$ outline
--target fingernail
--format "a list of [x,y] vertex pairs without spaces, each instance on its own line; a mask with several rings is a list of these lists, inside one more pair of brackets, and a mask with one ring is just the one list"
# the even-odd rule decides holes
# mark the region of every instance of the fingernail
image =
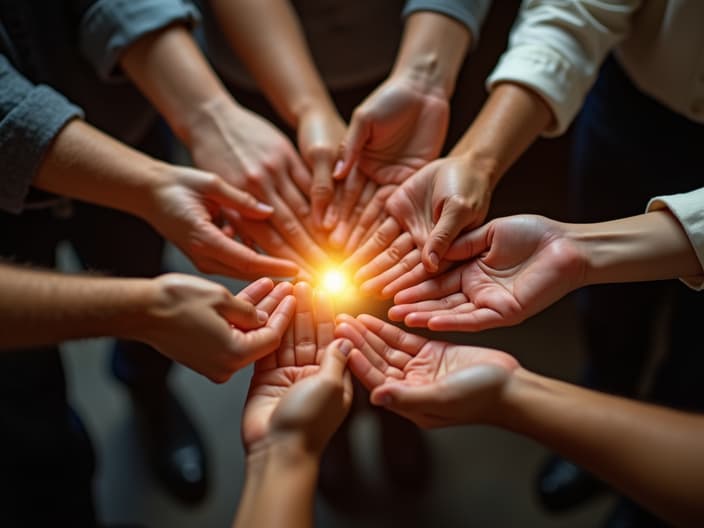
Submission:
[[267,204],[261,202],[257,202],[257,204],[255,208],[256,210],[263,213],[270,214],[274,212],[274,208],[271,206]]
[[440,260],[439,257],[436,252],[431,252],[429,255],[429,259],[430,263],[436,271],[438,269]]
[[266,312],[262,310],[257,310],[257,318],[259,323],[266,323],[269,317],[267,313],[268,312]]
[[348,340],[346,339],[341,339],[339,343],[338,344],[338,348],[346,357],[350,353],[353,347],[352,343]]
[[340,172],[341,171],[344,164],[342,160],[338,160],[335,164],[333,170],[333,177],[338,177]]
[[330,230],[334,227],[337,220],[337,212],[332,208],[328,208],[323,222],[323,226],[326,230]]

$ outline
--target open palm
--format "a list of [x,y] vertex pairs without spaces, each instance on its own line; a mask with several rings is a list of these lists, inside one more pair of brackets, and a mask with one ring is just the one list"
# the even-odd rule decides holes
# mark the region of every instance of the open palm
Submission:
[[371,392],[371,402],[377,405],[383,405],[423,427],[437,427],[484,420],[491,403],[497,398],[505,382],[519,365],[509,354],[488,348],[456,345],[448,342],[430,340],[411,334],[372,316],[360,315],[357,319],[342,315],[336,334],[351,340],[355,347],[349,358],[349,368]]
[[449,258],[470,258],[467,262],[443,274],[399,292],[395,297],[396,305],[388,313],[392,320],[403,321],[409,326],[426,326],[430,329],[444,331],[477,331],[497,327],[514,325],[537,313],[580,285],[583,259],[577,246],[564,236],[566,225],[537,215],[517,215],[497,219],[461,237],[448,252]]
[[280,348],[274,353],[259,360],[256,364],[243,414],[242,427],[243,442],[248,452],[258,442],[273,434],[299,434],[306,446],[313,452],[319,453],[347,414],[352,400],[352,387],[350,377],[345,368],[346,359],[341,350],[344,344],[339,341],[333,342],[335,325],[333,308],[329,299],[319,294],[314,295],[310,285],[298,282],[294,290],[297,303],[295,321],[289,328]]

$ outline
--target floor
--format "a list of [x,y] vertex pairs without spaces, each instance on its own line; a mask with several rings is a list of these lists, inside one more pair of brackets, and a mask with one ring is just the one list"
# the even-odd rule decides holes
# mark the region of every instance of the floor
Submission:
[[[132,522],[151,528],[224,527],[231,524],[243,483],[243,453],[239,437],[239,419],[251,369],[238,372],[228,383],[219,386],[184,368],[176,367],[170,381],[202,433],[208,447],[213,479],[211,492],[204,503],[194,508],[178,504],[160,490],[145,465],[135,435],[133,417],[126,394],[107,371],[109,340],[94,340],[66,344],[64,352],[71,397],[84,420],[95,443],[99,458],[96,492],[100,514],[107,523]],[[534,498],[532,483],[537,469],[547,453],[542,446],[517,435],[485,427],[466,427],[424,432],[432,451],[432,484],[422,497],[406,496],[391,489],[380,469],[377,424],[370,413],[358,413],[353,426],[354,453],[366,478],[364,491],[372,500],[353,514],[337,512],[320,497],[316,501],[316,526],[323,528],[361,526],[369,527],[472,526],[574,528],[598,526],[614,500],[606,496],[573,513],[552,516],[542,511]],[[583,352],[572,300],[568,297],[534,318],[514,328],[489,331],[478,334],[443,336],[454,341],[488,345],[514,353],[527,368],[566,380],[575,380]],[[565,219],[566,185],[565,178],[569,133],[561,139],[537,142],[496,189],[490,217],[522,212],[539,213],[559,219]],[[505,45],[505,40],[515,9],[516,1],[493,7],[482,37],[482,52],[473,57],[467,74],[476,81],[466,91],[468,104],[461,109],[465,119],[475,114],[485,95],[482,81]],[[176,248],[168,247],[166,266],[173,271],[197,273]],[[75,268],[69,248],[63,248],[61,255],[64,269]],[[211,276],[237,292],[243,283]]]

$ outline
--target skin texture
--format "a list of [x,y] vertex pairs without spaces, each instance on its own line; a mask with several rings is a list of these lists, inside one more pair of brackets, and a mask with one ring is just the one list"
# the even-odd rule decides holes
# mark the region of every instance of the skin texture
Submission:
[[47,152],[33,184],[38,188],[124,211],[142,218],[185,253],[201,271],[243,278],[256,278],[265,275],[277,277],[292,277],[300,271],[294,262],[259,254],[233,239],[218,226],[223,210],[234,210],[244,217],[260,221],[272,215],[271,207],[257,200],[251,195],[231,186],[214,174],[187,167],[180,167],[155,160],[113,139],[80,120],[72,120],[59,134]]
[[310,215],[310,207],[305,194],[311,186],[312,176],[286,137],[267,121],[237,104],[221,83],[185,28],[175,25],[145,36],[127,49],[121,58],[121,65],[131,79],[160,112],[189,151],[196,167],[215,173],[236,188],[245,190],[273,207],[273,212],[265,225],[249,229],[249,222],[238,222],[237,229],[240,237],[274,255],[293,260],[308,273],[316,266],[326,261],[326,255],[311,235],[305,219]]
[[371,403],[384,406],[426,428],[473,424],[489,424],[528,436],[561,454],[607,481],[654,513],[677,526],[699,526],[704,520],[704,510],[700,483],[704,477],[704,459],[701,455],[700,440],[704,430],[704,417],[663,408],[596,392],[535,374],[521,367],[513,357],[503,352],[482,347],[460,346],[415,336],[371,316],[363,315],[356,319],[341,317],[336,335],[348,337],[355,346],[349,357],[349,368],[371,392]]
[[256,363],[242,419],[242,438],[247,457],[246,481],[235,520],[234,527],[256,526],[267,527],[283,526],[302,527],[312,526],[313,499],[321,455],[330,438],[348,412],[352,401],[352,386],[350,374],[346,368],[346,357],[352,348],[352,343],[344,339],[333,340],[335,323],[331,300],[310,288],[307,283],[298,283],[295,288],[297,307],[295,319],[279,349]]
[[[313,177],[308,186],[303,189],[310,197],[313,223],[316,229],[322,229],[324,215],[329,208],[331,215],[336,215],[337,204],[332,200],[335,196],[332,171],[339,154],[339,146],[346,131],[346,125],[336,109],[328,91],[314,63],[306,42],[304,32],[289,1],[281,0],[262,2],[255,0],[212,0],[211,5],[222,30],[233,50],[246,66],[280,115],[297,133],[299,151]],[[260,31],[261,27],[268,27],[266,32]],[[240,16],[246,11],[247,17]],[[273,33],[277,38],[269,38]]]
[[403,321],[409,326],[422,326],[437,330],[479,331],[490,328],[514,325],[539,312],[571,291],[589,284],[667,279],[700,275],[703,271],[693,248],[679,221],[667,210],[658,210],[628,218],[592,224],[573,224],[558,222],[538,215],[518,215],[496,219],[458,239],[447,255],[460,261],[457,267],[438,276],[423,281],[396,294],[394,307],[388,313],[392,320]]
[[384,200],[389,192],[386,186],[399,184],[408,179],[413,173],[438,156],[442,148],[449,121],[449,99],[453,91],[457,74],[471,42],[471,35],[466,27],[453,19],[434,12],[417,12],[408,17],[398,55],[391,73],[387,79],[355,109],[343,145],[343,157],[334,174],[336,178],[357,178],[362,180],[355,185],[341,184],[343,191],[340,199],[339,216],[328,221],[337,225],[330,242],[336,247],[346,248],[349,253],[355,246],[348,242],[360,220],[368,203],[381,193]]
[[0,348],[28,347],[56,343],[71,339],[111,336],[137,340],[150,344],[166,356],[219,383],[227,381],[235,371],[276,349],[294,315],[295,305],[291,285],[285,282],[275,286],[271,279],[263,278],[250,284],[237,295],[233,295],[221,285],[193,276],[181,274],[167,274],[154,279],[122,279],[102,277],[66,275],[53,272],[24,269],[0,264],[0,318],[4,330],[0,339]]

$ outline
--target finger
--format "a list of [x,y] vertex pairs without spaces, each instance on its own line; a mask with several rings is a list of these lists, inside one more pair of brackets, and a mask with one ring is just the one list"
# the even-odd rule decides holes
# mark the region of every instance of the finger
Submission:
[[428,340],[420,336],[403,331],[403,330],[380,319],[367,314],[362,314],[356,319],[362,324],[371,332],[379,337],[385,342],[387,346],[392,347],[412,356],[416,355],[428,341]]
[[290,151],[291,155],[287,157],[288,161],[287,171],[291,176],[291,178],[301,192],[306,193],[311,189],[313,178],[310,172],[299,156],[296,152],[293,146],[290,146]]
[[[343,266],[346,269],[357,269],[371,261],[375,256],[379,254],[391,244],[401,233],[401,225],[393,218],[391,217],[386,219],[379,229],[373,235],[370,239],[366,241],[363,245],[344,261]],[[360,277],[356,273],[354,280],[358,282],[365,277]]]
[[280,346],[282,339],[294,316],[296,307],[296,299],[292,296],[287,296],[277,307],[274,311],[264,327],[244,332],[233,328],[233,335],[240,344],[237,349],[243,351],[242,356],[246,358],[245,364],[256,360],[274,351]]
[[395,188],[393,185],[387,185],[377,189],[372,198],[367,204],[351,234],[345,247],[345,254],[349,255],[353,253],[355,249],[359,247],[365,236],[373,227],[380,225],[388,215],[385,209],[386,201]]
[[[389,349],[383,341],[377,336],[369,331],[365,326],[355,319],[349,316],[343,314],[339,317],[340,325],[345,327],[341,334],[336,331],[336,336],[341,337],[346,337],[352,341],[356,348],[360,350],[374,366],[378,370],[388,377],[392,377],[402,379],[404,376],[402,368],[411,357],[401,351]],[[360,336],[363,341],[358,341]]]
[[[283,335],[281,344],[275,354],[277,367],[295,366],[295,331],[294,324],[290,324],[285,331],[284,335]],[[294,318],[295,320],[295,313]]]
[[254,240],[257,246],[267,253],[273,256],[290,260],[298,265],[300,270],[305,270],[308,274],[313,274],[313,269],[303,256],[287,243],[271,225],[267,222],[263,222],[245,221],[238,217],[232,217],[232,212],[225,210],[222,213],[228,217],[228,222],[232,222],[240,233]]
[[314,364],[317,350],[314,320],[312,290],[311,286],[305,282],[299,282],[294,287],[294,294],[297,300],[297,305],[294,328],[295,343],[294,347],[295,355],[295,365],[300,366]]
[[249,193],[238,189],[234,187],[221,178],[214,175],[214,179],[209,189],[211,191],[209,197],[222,206],[232,208],[238,211],[244,216],[254,219],[267,219],[274,211],[273,207],[258,200]]
[[285,298],[293,293],[293,287],[291,283],[287,282],[280,282],[257,304],[257,309],[265,312],[271,315],[277,307],[283,300]]
[[319,353],[334,339],[335,321],[335,315],[332,301],[330,297],[320,290],[316,289],[314,293],[314,312],[316,331],[317,348]]
[[404,257],[416,248],[410,233],[405,232],[401,234],[398,238],[391,243],[391,245],[375,257],[367,264],[360,268],[355,278],[363,281],[376,276],[394,266]]
[[371,295],[373,294],[383,298],[382,293],[385,287],[403,275],[414,269],[420,262],[421,257],[419,249],[415,248],[403,257],[395,264],[385,271],[374,277],[364,282],[360,287],[360,292]]
[[372,124],[371,120],[361,110],[356,110],[353,114],[346,136],[341,145],[341,162],[336,165],[333,175],[336,179],[345,178],[350,172],[358,160],[364,147],[368,141],[371,134]]
[[456,239],[445,254],[445,258],[452,260],[468,260],[489,250],[490,248],[490,241],[488,235],[490,231],[491,223],[490,222],[472,230]]
[[276,174],[276,189],[280,198],[286,203],[289,209],[296,218],[300,220],[309,216],[311,211],[308,201],[301,190],[297,186],[288,172],[280,173]]
[[263,276],[284,277],[295,277],[299,270],[298,266],[293,262],[260,254],[235,241],[228,238],[213,226],[209,225],[200,234],[200,243],[203,247],[204,256],[218,263],[217,273],[238,278],[248,278],[255,279]]
[[[412,270],[398,277],[382,288],[381,293],[382,298],[387,299],[395,296],[398,292],[423,282],[431,278],[432,274],[428,273],[422,263],[418,263]],[[438,272],[444,272],[452,266],[452,262],[448,261],[442,261]]]
[[394,301],[396,305],[414,303],[420,301],[445,297],[455,293],[461,292],[461,282],[463,269],[459,267],[445,273],[441,275],[430,279],[422,283],[403,290],[397,293],[394,297]]
[[471,211],[467,207],[464,200],[459,196],[454,195],[446,199],[443,204],[440,217],[433,227],[423,248],[422,257],[423,263],[428,272],[433,273],[437,271],[441,262],[450,246],[472,218],[469,215]]
[[341,195],[337,203],[333,204],[328,212],[334,216],[336,221],[333,225],[331,218],[325,217],[325,228],[331,230],[341,222],[349,217],[361,194],[368,180],[365,175],[355,168],[342,184]]
[[236,297],[245,301],[256,305],[268,294],[272,291],[275,286],[273,280],[267,277],[263,277],[254,281],[249,284],[236,294]]
[[370,400],[372,404],[386,407],[397,412],[417,414],[437,411],[436,395],[438,388],[436,383],[430,383],[422,385],[411,385],[407,383],[399,382],[391,382],[381,385],[374,389],[370,395]]
[[347,358],[353,347],[352,342],[344,338],[340,338],[328,344],[323,353],[320,363],[320,372],[323,377],[336,380],[342,380],[344,373],[346,372]]
[[428,300],[415,303],[403,304],[396,305],[389,309],[388,315],[391,320],[398,321],[402,320],[408,324],[407,316],[410,314],[427,314],[426,320],[430,318],[434,313],[438,313],[446,310],[450,310],[456,307],[468,302],[466,296],[461,293],[457,293],[441,299],[433,300]]
[[432,315],[427,323],[429,329],[441,331],[463,331],[472,332],[512,325],[517,322],[509,322],[499,313],[488,308],[477,308],[469,313]]
[[387,378],[382,372],[375,368],[363,353],[355,347],[349,355],[347,365],[349,369],[367,390],[371,390],[385,382]]
[[314,161],[313,166],[313,179],[310,191],[311,200],[314,225],[319,228],[323,228],[323,222],[325,213],[334,196],[334,182],[332,178],[332,163],[326,156]]
[[254,304],[232,295],[228,294],[217,306],[217,311],[230,323],[242,329],[252,329],[260,327],[266,323],[269,317],[267,313],[262,311],[257,310]]
[[361,193],[355,203],[351,211],[338,223],[330,237],[330,242],[333,247],[342,249],[344,248],[354,227],[356,226],[359,219],[367,205],[372,199],[378,187],[378,183],[368,179]]

